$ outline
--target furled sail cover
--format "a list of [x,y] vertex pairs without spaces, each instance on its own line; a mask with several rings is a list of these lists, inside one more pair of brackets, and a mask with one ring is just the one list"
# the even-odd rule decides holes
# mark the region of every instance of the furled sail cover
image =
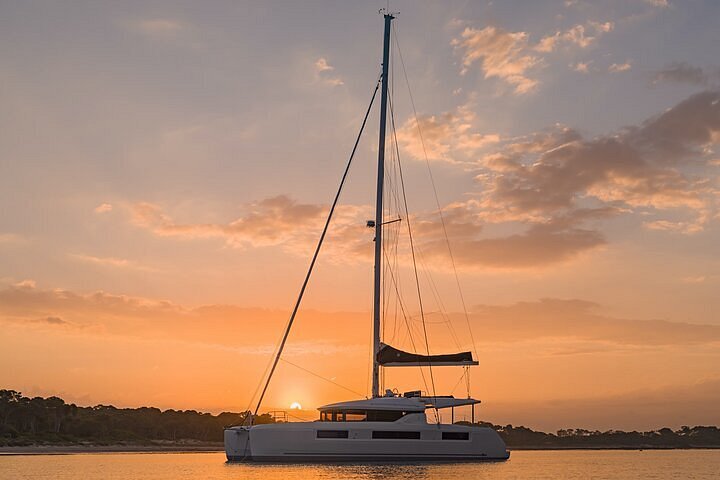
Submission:
[[383,343],[381,343],[380,349],[377,355],[377,360],[380,365],[393,367],[398,366],[425,366],[429,365],[438,366],[455,366],[478,365],[478,362],[473,360],[471,352],[462,352],[449,354],[425,355],[405,352]]

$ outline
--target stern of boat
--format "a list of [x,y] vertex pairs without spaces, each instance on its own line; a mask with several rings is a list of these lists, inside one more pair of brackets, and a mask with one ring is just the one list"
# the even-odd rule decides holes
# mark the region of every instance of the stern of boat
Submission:
[[250,432],[249,427],[241,426],[236,426],[234,427],[229,427],[224,429],[224,443],[227,460],[230,462],[239,462],[251,459]]

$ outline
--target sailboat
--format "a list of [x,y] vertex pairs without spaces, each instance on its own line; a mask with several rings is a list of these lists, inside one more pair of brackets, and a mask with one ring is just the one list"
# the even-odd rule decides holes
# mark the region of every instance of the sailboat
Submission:
[[[250,424],[229,427],[224,430],[224,444],[228,461],[280,462],[410,462],[501,461],[510,457],[502,439],[493,428],[442,423],[437,411],[465,406],[471,406],[474,421],[474,407],[481,400],[441,395],[415,390],[400,394],[388,389],[381,393],[381,368],[414,366],[428,368],[444,366],[461,366],[465,368],[478,365],[471,352],[434,355],[406,352],[381,342],[381,299],[383,244],[383,226],[391,222],[385,222],[383,211],[389,66],[391,27],[395,14],[382,10],[384,18],[384,35],[382,72],[353,150],[296,303],[274,359],[255,411],[256,415],[281,355],[326,233],[356,149],[378,89],[381,94],[375,221],[368,221],[368,227],[374,228],[374,264],[372,397],[319,406],[319,419],[315,421],[287,422],[254,425]],[[436,422],[428,422],[427,410],[434,410]],[[247,415],[251,423],[254,415]]]

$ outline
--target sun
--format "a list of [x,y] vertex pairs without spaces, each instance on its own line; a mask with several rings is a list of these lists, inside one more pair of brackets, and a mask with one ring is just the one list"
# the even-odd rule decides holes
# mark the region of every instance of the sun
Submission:
[[298,402],[294,402],[290,405],[290,409],[295,410],[302,410],[302,407],[300,403]]

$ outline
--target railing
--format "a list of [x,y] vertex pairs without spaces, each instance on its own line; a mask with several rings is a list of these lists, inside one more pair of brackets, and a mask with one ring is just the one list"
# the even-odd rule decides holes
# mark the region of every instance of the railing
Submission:
[[273,411],[266,412],[275,422],[279,422],[288,423],[288,414],[286,411],[282,410],[277,410]]

